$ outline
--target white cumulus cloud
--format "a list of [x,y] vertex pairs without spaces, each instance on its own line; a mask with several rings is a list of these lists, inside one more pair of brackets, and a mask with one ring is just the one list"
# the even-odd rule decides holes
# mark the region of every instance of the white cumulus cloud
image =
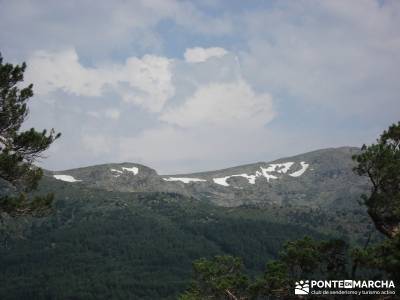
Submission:
[[374,0],[356,1],[337,0],[333,1],[283,1],[272,9],[266,8],[243,15],[243,32],[249,48],[240,55],[244,76],[255,86],[266,85],[271,93],[288,95],[306,107],[318,107],[341,116],[351,117],[393,120],[399,112],[398,108],[400,49],[400,36],[397,28],[400,28],[400,1],[378,1]]
[[120,82],[128,82],[129,88],[124,91],[122,96],[124,101],[134,103],[142,106],[151,111],[156,112],[161,110],[168,99],[174,95],[175,89],[172,83],[172,74],[170,70],[170,60],[166,58],[149,55],[146,55],[141,59],[134,57],[128,59],[125,66],[120,71]]
[[[157,112],[161,110],[167,100],[174,95],[175,89],[171,81],[172,77],[170,69],[170,60],[164,57],[150,55],[146,55],[141,58],[133,57],[128,58],[124,64],[107,65],[93,68],[83,66],[79,61],[79,57],[74,49],[68,49],[63,51],[57,52],[40,51],[35,53],[28,62],[29,66],[26,77],[28,81],[32,81],[35,85],[35,90],[37,94],[41,95],[50,93],[59,90],[79,96],[95,97],[103,95],[106,89],[112,89],[115,93],[120,94],[121,98],[126,102],[138,105],[152,112]],[[112,118],[117,118],[115,112]]]
[[196,63],[203,62],[213,57],[221,57],[227,54],[228,53],[224,48],[216,47],[204,48],[198,47],[194,47],[196,48],[187,48],[184,54],[185,61],[191,63]]
[[274,116],[274,112],[272,102],[272,97],[267,93],[258,94],[243,80],[233,81],[235,82],[221,83],[213,83],[199,87],[191,97],[182,105],[165,111],[161,116],[161,120],[184,127],[208,126],[231,127],[257,127],[262,126],[272,120]]

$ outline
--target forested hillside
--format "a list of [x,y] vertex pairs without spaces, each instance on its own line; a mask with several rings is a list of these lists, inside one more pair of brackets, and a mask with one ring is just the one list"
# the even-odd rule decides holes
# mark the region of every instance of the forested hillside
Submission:
[[227,254],[243,257],[245,265],[250,274],[263,270],[267,261],[276,257],[283,243],[307,235],[322,239],[334,235],[353,242],[362,242],[372,225],[361,209],[329,211],[314,208],[266,204],[262,206],[219,207],[211,203],[173,193],[147,192],[120,192],[89,188],[83,185],[60,181],[45,177],[38,192],[56,191],[52,212],[45,218],[26,217],[17,219],[3,218],[1,231],[0,263],[2,267],[0,293],[0,299],[119,299],[123,298],[154,299],[173,299],[189,286],[192,261],[202,257],[210,258],[218,254]]

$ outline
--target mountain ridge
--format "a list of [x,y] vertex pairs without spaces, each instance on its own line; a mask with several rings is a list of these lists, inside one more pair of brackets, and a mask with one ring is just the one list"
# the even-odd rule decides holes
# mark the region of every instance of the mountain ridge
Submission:
[[[111,299],[113,295],[128,299],[174,299],[189,287],[192,262],[203,257],[210,258],[216,255],[230,255],[243,257],[246,268],[252,274],[265,271],[265,263],[276,257],[286,241],[298,239],[306,235],[318,239],[339,238],[356,245],[364,245],[366,240],[377,241],[379,237],[364,207],[358,205],[359,194],[366,193],[368,186],[367,179],[353,173],[354,163],[350,157],[360,149],[348,148],[338,148],[311,152],[292,157],[231,168],[208,173],[209,178],[246,172],[255,176],[253,172],[262,167],[270,170],[266,173],[280,178],[275,179],[257,176],[252,184],[245,177],[234,177],[227,179],[229,187],[211,182],[193,182],[189,183],[164,181],[167,175],[158,175],[155,170],[142,165],[130,163],[100,165],[56,172],[46,171],[39,185],[38,194],[55,193],[51,213],[41,219],[30,216],[18,218],[5,218],[0,224],[0,263],[2,270],[0,299],[100,299]],[[302,161],[310,165],[300,177],[290,177],[289,173],[298,169]],[[75,181],[64,180],[56,179],[55,175],[72,177]],[[282,168],[269,165],[284,163]],[[197,173],[193,177],[203,177]]]
[[345,197],[358,197],[367,187],[367,181],[353,173],[354,162],[352,160],[353,155],[359,153],[360,149],[355,147],[340,147],[316,150],[290,157],[281,158],[268,162],[260,162],[211,171],[181,174],[159,175],[156,170],[144,165],[130,162],[104,164],[60,171],[45,171],[45,176],[75,184],[82,184],[88,187],[104,189],[110,191],[133,192],[172,192],[202,200],[210,201],[217,205],[228,206],[234,206],[271,203],[281,205],[292,204],[316,207],[334,208],[340,198]]
[[168,173],[164,174],[158,173],[156,169],[144,164],[140,163],[132,162],[128,161],[120,162],[112,162],[104,163],[82,166],[74,168],[70,168],[58,170],[53,170],[42,168],[45,173],[57,173],[89,168],[113,165],[135,165],[143,167],[154,170],[160,176],[174,176],[193,175],[214,172],[221,171],[225,171],[241,167],[246,167],[255,165],[259,164],[272,163],[296,157],[314,153],[334,150],[349,149],[357,151],[361,149],[360,147],[350,146],[342,146],[338,147],[331,147],[318,149],[290,156],[284,156],[284,157],[266,161],[258,161],[253,163],[249,163],[241,164],[230,167],[218,168],[214,170],[209,170],[189,172],[179,173]]

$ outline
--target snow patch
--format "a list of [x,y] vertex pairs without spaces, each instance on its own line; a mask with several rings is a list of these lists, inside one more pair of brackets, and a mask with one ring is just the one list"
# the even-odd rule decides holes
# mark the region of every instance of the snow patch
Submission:
[[269,180],[272,179],[278,179],[278,177],[274,175],[268,173],[270,172],[274,172],[275,170],[275,166],[273,165],[271,165],[267,168],[260,167],[262,175],[263,176],[267,179],[267,182],[271,181]]
[[69,182],[78,182],[83,180],[78,180],[73,177],[74,176],[66,175],[53,175],[54,178],[58,180]]
[[168,178],[163,178],[164,181],[171,181],[173,182],[180,181],[184,183],[197,182],[205,182],[206,180],[198,178],[194,178],[178,177],[170,177]]
[[251,184],[255,184],[255,181],[257,176],[255,175],[248,175],[244,173],[245,174],[240,174],[230,176],[232,177],[242,177],[246,178],[249,182]]
[[135,175],[137,175],[139,171],[140,170],[136,167],[126,168],[128,167],[122,167],[121,169],[123,170],[114,169],[110,169],[111,172],[118,173],[118,176],[114,175],[112,176],[117,177],[120,175],[124,173],[124,171],[131,172]]
[[136,167],[126,168],[128,167],[122,167],[122,170],[126,171],[131,172],[135,175],[137,175],[139,171],[140,170]]
[[295,162],[285,162],[287,163],[270,164],[271,167],[273,167],[273,170],[279,173],[284,174],[288,172],[291,167],[294,163]]
[[[266,178],[268,182],[273,179],[280,179],[277,175],[282,174],[286,174],[294,164],[294,162],[287,162],[283,163],[270,164],[266,167],[260,167],[260,169],[256,171],[254,175],[251,174],[249,175],[245,173],[241,174],[236,174],[218,178],[213,178],[214,183],[224,186],[231,186],[227,182],[228,179],[232,177],[242,177],[247,178],[250,184],[255,184],[255,182],[258,177],[262,177]],[[302,162],[301,163],[302,168],[294,173],[288,174],[293,177],[297,177],[302,175],[307,169],[309,164]],[[276,174],[270,174],[274,172]]]
[[249,182],[251,184],[255,184],[255,182],[257,175],[249,175],[245,173],[241,174],[236,174],[224,177],[218,178],[213,178],[214,183],[224,186],[230,186],[227,182],[228,179],[232,177],[242,177],[246,178]]
[[224,186],[229,186],[229,185],[226,181],[227,179],[231,177],[232,176],[227,176],[225,177],[217,178],[213,178],[214,183]]
[[301,164],[301,169],[293,173],[292,173],[288,175],[294,177],[298,177],[300,176],[306,171],[309,166],[309,164],[308,164],[303,161],[299,163]]

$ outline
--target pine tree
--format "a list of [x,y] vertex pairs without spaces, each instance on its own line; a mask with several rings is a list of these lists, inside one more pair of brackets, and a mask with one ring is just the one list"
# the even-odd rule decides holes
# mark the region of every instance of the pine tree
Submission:
[[363,195],[363,199],[368,209],[368,212],[377,229],[388,237],[393,238],[400,233],[400,121],[398,124],[394,124],[384,131],[376,143],[369,146],[363,145],[361,154],[352,157],[358,164],[355,170],[359,175],[368,176],[372,184],[372,188],[369,195]]
[[[391,279],[396,282],[400,282],[400,133],[400,122],[390,126],[380,137],[375,144],[369,146],[363,145],[361,153],[352,157],[357,163],[355,170],[360,176],[368,176],[371,182],[371,194],[362,196],[369,214],[377,229],[387,237],[383,242],[369,246],[370,236],[363,248],[354,248],[350,256],[349,246],[343,240],[337,239],[322,241],[315,240],[308,237],[298,240],[286,242],[278,258],[267,263],[266,270],[263,276],[256,279],[255,283],[249,283],[249,279],[242,273],[243,265],[238,268],[232,268],[235,280],[231,280],[227,271],[226,262],[240,262],[240,258],[230,257],[209,260],[203,259],[194,263],[194,282],[191,289],[181,295],[181,300],[220,299],[262,299],[291,299],[293,294],[293,283],[301,279],[321,278],[319,279],[357,278],[357,268],[361,266],[365,270],[373,271],[374,276],[380,276],[384,279]],[[243,297],[231,297],[225,290],[240,291]],[[237,289],[237,282],[242,284],[241,289]],[[384,299],[398,299],[389,296]],[[238,282],[237,278],[246,278]]]
[[392,125],[386,130],[382,134],[375,144],[369,146],[363,145],[362,149],[362,153],[353,157],[358,163],[355,170],[359,175],[368,176],[371,182],[372,187],[369,195],[363,195],[363,199],[369,214],[376,228],[388,238],[382,243],[368,247],[364,249],[356,249],[353,254],[355,260],[363,266],[385,271],[390,277],[396,281],[400,281],[400,175],[400,122]]
[[49,133],[45,130],[38,132],[34,128],[24,131],[20,130],[22,125],[29,112],[27,105],[27,101],[33,96],[33,85],[31,84],[24,88],[20,88],[20,85],[23,81],[26,64],[17,65],[13,65],[9,63],[3,63],[3,59],[0,53],[0,180],[3,185],[12,185],[14,190],[13,194],[0,197],[0,213],[5,212],[11,215],[21,215],[41,212],[49,207],[52,200],[52,195],[40,196],[36,196],[30,200],[27,193],[37,188],[38,183],[43,173],[41,169],[33,164],[42,154],[56,139],[60,137],[60,133],[56,133],[52,128]]
[[248,286],[248,280],[247,276],[243,274],[243,264],[240,258],[227,255],[217,256],[212,259],[207,259],[203,258],[198,260],[193,263],[194,277],[191,288],[179,297],[182,300],[218,299],[248,299],[246,295]]

